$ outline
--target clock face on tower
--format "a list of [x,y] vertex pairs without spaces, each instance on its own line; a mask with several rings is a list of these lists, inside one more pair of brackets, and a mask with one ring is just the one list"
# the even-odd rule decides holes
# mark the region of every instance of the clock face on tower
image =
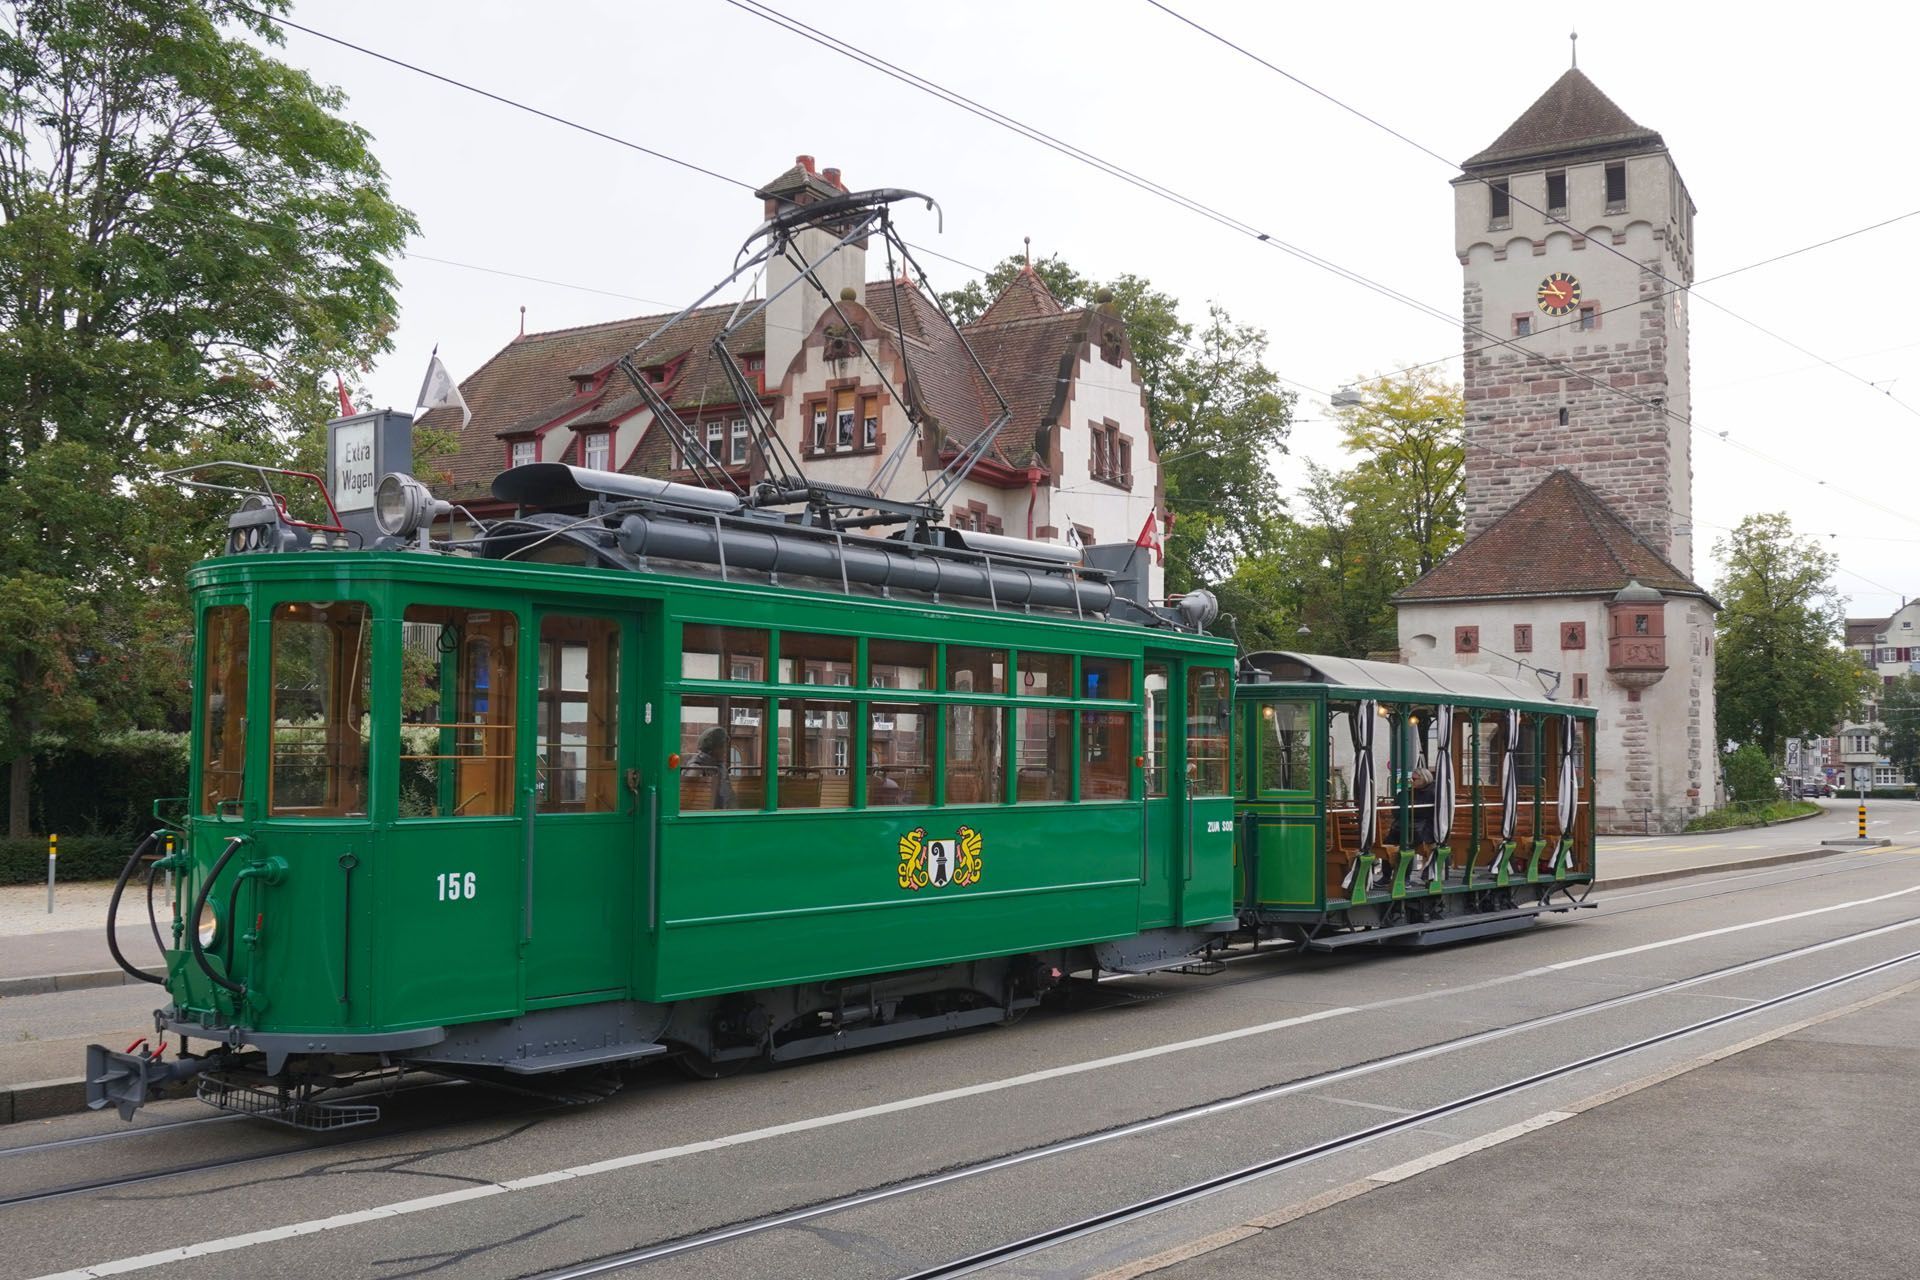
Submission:
[[1574,276],[1566,272],[1554,272],[1545,278],[1539,286],[1536,295],[1539,308],[1551,316],[1562,316],[1571,311],[1580,301],[1581,293],[1580,284]]

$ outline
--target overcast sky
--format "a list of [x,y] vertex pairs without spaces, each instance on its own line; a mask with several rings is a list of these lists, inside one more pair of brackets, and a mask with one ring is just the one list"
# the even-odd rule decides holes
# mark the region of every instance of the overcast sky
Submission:
[[[1446,322],[1237,234],[716,0],[645,3],[305,0],[293,20],[755,185],[810,153],[854,187],[903,186],[933,194],[945,209],[945,234],[918,208],[900,215],[907,239],[982,268],[1019,249],[1023,235],[1095,278],[1133,271],[1176,296],[1191,319],[1212,299],[1269,333],[1268,365],[1302,389],[1292,453],[1277,464],[1289,489],[1303,479],[1303,458],[1341,466],[1323,396],[1356,377],[1446,355],[1458,379],[1460,269],[1453,254],[1451,168],[1137,0],[862,5],[776,0],[791,16],[1457,317]],[[1637,122],[1662,132],[1695,201],[1699,280],[1920,209],[1920,167],[1908,162],[1916,115],[1911,66],[1920,6],[1825,4],[1814,23],[1804,9],[1631,3],[1518,8],[1489,23],[1489,10],[1427,3],[1306,6],[1169,0],[1170,6],[1444,156],[1461,158],[1487,145],[1568,66],[1569,13],[1579,13],[1581,68]],[[395,352],[359,380],[376,404],[408,405],[433,345],[462,379],[518,331],[585,324],[682,306],[722,276],[761,212],[745,189],[525,114],[293,30],[283,56],[348,93],[347,115],[369,130],[397,197],[422,223],[399,274],[402,314]],[[1779,509],[1838,554],[1853,614],[1886,614],[1920,583],[1920,310],[1912,305],[1920,216],[1700,289],[1691,311],[1697,579],[1713,584],[1712,543],[1748,512]],[[941,288],[963,282],[967,268],[924,258]]]

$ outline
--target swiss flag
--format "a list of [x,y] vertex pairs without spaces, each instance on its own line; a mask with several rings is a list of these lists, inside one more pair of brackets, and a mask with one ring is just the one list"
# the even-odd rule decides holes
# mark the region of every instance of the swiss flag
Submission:
[[1158,512],[1150,512],[1136,541],[1136,547],[1149,548],[1155,553],[1156,563],[1164,565],[1164,549],[1158,530]]
[[355,415],[356,411],[350,399],[341,376],[336,371],[336,384],[342,417],[351,417]]

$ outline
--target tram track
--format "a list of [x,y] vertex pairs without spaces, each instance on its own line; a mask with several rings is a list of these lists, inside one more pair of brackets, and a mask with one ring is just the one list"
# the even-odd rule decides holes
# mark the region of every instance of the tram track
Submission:
[[[1915,927],[1917,915],[1585,1004],[1286,1081],[1105,1129],[571,1265],[531,1274],[527,1280],[579,1280],[631,1270],[1039,1161],[1166,1129],[1526,1034]],[[909,1274],[908,1280],[962,1275],[1169,1208],[1240,1186],[1264,1176],[1342,1152],[1617,1059],[1740,1020],[1920,960],[1919,948],[1757,1001],[1743,1007],[1614,1046],[1247,1166]]]

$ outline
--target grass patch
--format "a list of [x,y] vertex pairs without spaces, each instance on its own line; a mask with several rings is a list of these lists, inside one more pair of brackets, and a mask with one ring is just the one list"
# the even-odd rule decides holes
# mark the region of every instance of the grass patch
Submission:
[[1690,821],[1684,829],[1689,832],[1708,831],[1760,824],[1767,824],[1820,812],[1820,806],[1809,800],[1780,800],[1747,804],[1738,803],[1714,810]]

